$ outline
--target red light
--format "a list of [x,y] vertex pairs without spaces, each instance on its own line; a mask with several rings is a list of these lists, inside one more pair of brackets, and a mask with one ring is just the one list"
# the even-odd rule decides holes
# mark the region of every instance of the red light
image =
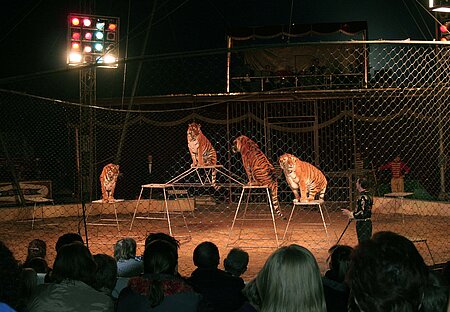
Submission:
[[80,44],[76,42],[75,42],[73,43],[72,44],[72,49],[78,50],[80,48]]
[[447,27],[445,25],[441,25],[440,27],[440,31],[443,33],[447,33],[448,31]]
[[80,20],[77,18],[73,18],[72,21],[72,25],[77,26],[80,24]]
[[83,25],[86,27],[90,27],[91,25],[91,20],[89,19],[84,19],[83,21]]
[[116,30],[117,25],[115,24],[109,24],[108,29],[111,30]]
[[74,32],[72,35],[72,39],[77,40],[81,39],[80,38],[80,33],[78,32]]
[[92,33],[88,32],[84,34],[86,35],[84,36],[86,40],[91,40],[92,38]]

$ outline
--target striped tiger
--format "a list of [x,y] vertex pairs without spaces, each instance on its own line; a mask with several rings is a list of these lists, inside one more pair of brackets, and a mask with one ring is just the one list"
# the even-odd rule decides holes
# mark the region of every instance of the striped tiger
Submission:
[[274,166],[269,161],[265,155],[260,149],[256,143],[249,138],[243,135],[236,138],[233,143],[232,150],[235,154],[240,151],[244,168],[248,177],[248,185],[253,185],[266,186],[270,189],[273,206],[276,212],[280,217],[284,217],[279,208],[278,195],[278,188],[277,175]]
[[[191,167],[214,166],[217,164],[217,154],[211,143],[201,131],[201,125],[194,122],[189,124],[187,131],[187,136],[188,146],[192,160]],[[211,182],[213,186],[217,189],[216,182],[216,170],[212,168],[212,175]]]
[[[290,154],[285,154],[279,157],[279,162],[280,166],[283,170],[287,181],[295,196],[294,202],[302,202],[315,200],[316,194],[319,194],[319,200],[323,201],[327,185],[327,181],[323,173],[317,168],[311,164],[303,161]],[[301,196],[299,193],[300,189]]]
[[105,165],[100,175],[100,181],[102,193],[102,201],[105,202],[114,203],[115,201],[114,197],[115,189],[118,177],[120,172],[119,170],[120,166],[115,164],[110,163],[110,164]]

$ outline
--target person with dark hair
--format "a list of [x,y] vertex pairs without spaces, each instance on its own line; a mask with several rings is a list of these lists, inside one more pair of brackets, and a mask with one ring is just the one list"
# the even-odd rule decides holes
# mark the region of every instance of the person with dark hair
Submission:
[[137,312],[151,311],[184,312],[198,311],[200,296],[185,281],[176,274],[176,270],[178,259],[172,244],[164,240],[156,240],[146,245],[144,253],[144,276],[129,278],[128,286],[121,291],[117,303],[117,312],[126,312],[130,311]]
[[158,232],[156,233],[152,233],[147,236],[145,242],[145,246],[146,246],[150,243],[157,240],[162,240],[166,241],[172,245],[176,251],[178,257],[178,250],[180,247],[180,242],[172,236],[162,232]]
[[95,277],[94,288],[103,293],[111,297],[112,297],[112,292],[116,286],[117,278],[117,266],[116,262],[114,258],[108,255],[104,254],[97,254],[92,257],[96,263],[96,270]]
[[307,249],[293,243],[292,245],[280,247],[267,259],[263,267],[254,279],[247,284],[244,291],[252,306],[245,305],[238,311],[264,311],[279,312],[290,311],[313,312],[326,312],[326,306],[321,278],[320,270],[314,255]]
[[234,248],[229,251],[229,252],[227,256],[224,261],[224,267],[225,271],[236,277],[240,277],[247,269],[247,268],[249,261],[249,254],[245,251],[239,248]]
[[350,264],[350,259],[353,248],[345,245],[334,245],[329,250],[329,269],[322,278],[325,298],[328,312],[343,312],[347,311],[347,305],[349,294],[349,289],[344,280]]
[[53,267],[53,272],[52,276],[54,283],[39,285],[36,290],[28,305],[28,312],[73,311],[78,312],[93,311],[113,311],[114,307],[112,299],[92,287],[95,281],[96,264],[88,248],[78,241],[70,244],[64,244],[59,249]]
[[130,277],[137,276],[143,273],[143,263],[140,259],[136,257],[136,241],[132,238],[124,238],[117,241],[114,247],[114,257],[117,262],[117,275],[120,277]]
[[356,203],[356,207],[354,213],[348,209],[342,209],[343,214],[347,216],[351,219],[356,219],[356,229],[358,241],[360,243],[367,240],[371,238],[372,232],[371,209],[372,211],[373,201],[372,197],[368,191],[369,184],[367,179],[363,178],[359,178],[356,183],[356,187],[359,193],[359,196]]
[[240,307],[245,301],[242,291],[245,285],[242,279],[234,276],[218,268],[220,257],[218,248],[214,243],[206,241],[201,243],[194,249],[193,256],[193,261],[196,268],[187,280],[189,284],[193,285],[195,291],[203,295],[204,299],[211,307],[213,311],[233,311]]
[[10,249],[0,240],[0,309],[4,309],[4,311],[14,311],[13,309],[20,311],[24,308],[25,303],[24,303],[20,293],[21,289],[21,281],[22,271],[18,263]]
[[349,308],[353,311],[390,312],[445,312],[447,307],[449,289],[440,284],[426,264],[413,243],[405,237],[392,232],[377,232],[371,239],[360,244],[354,250],[348,275],[350,290]]
[[46,242],[40,239],[33,239],[33,240],[29,242],[26,259],[24,263],[25,267],[29,261],[37,257],[41,258],[46,259]]
[[58,239],[55,245],[55,249],[57,253],[62,246],[75,242],[79,242],[83,244],[84,244],[84,242],[81,236],[82,235],[80,235],[76,233],[66,233],[61,236]]

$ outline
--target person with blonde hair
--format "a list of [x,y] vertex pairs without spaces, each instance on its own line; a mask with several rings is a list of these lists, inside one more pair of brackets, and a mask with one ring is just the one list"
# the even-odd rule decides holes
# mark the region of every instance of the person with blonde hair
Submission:
[[266,261],[263,267],[254,280],[249,283],[244,290],[244,294],[247,294],[247,288],[254,288],[255,283],[257,288],[256,302],[250,302],[253,306],[257,306],[255,310],[263,312],[326,312],[326,306],[320,270],[314,255],[307,248],[294,244],[277,249]]

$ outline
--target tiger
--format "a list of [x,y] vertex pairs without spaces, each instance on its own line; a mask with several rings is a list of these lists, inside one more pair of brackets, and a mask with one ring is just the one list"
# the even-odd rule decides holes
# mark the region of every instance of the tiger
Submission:
[[[294,202],[308,202],[316,199],[315,198],[316,194],[319,194],[319,200],[323,202],[327,184],[326,178],[320,170],[311,164],[303,161],[292,155],[286,153],[279,157],[279,162],[280,166],[284,172],[287,181],[295,196]],[[299,194],[299,188],[301,194]]]
[[[187,134],[188,147],[191,155],[192,161],[191,167],[204,166],[215,166],[217,163],[217,155],[216,151],[209,140],[206,137],[201,130],[201,125],[194,122],[188,125]],[[219,188],[216,184],[216,170],[213,168],[211,182],[214,187]]]
[[120,172],[119,167],[121,166],[110,163],[110,164],[105,165],[100,175],[100,181],[102,193],[102,202],[108,203],[107,202],[111,203],[115,202],[114,195],[117,179]]
[[270,189],[272,202],[274,209],[279,217],[284,218],[284,216],[279,207],[278,196],[278,184],[276,171],[273,165],[269,161],[268,159],[255,142],[246,136],[242,135],[233,140],[232,152],[241,154],[243,165],[248,178],[248,185],[253,185],[266,186]]

